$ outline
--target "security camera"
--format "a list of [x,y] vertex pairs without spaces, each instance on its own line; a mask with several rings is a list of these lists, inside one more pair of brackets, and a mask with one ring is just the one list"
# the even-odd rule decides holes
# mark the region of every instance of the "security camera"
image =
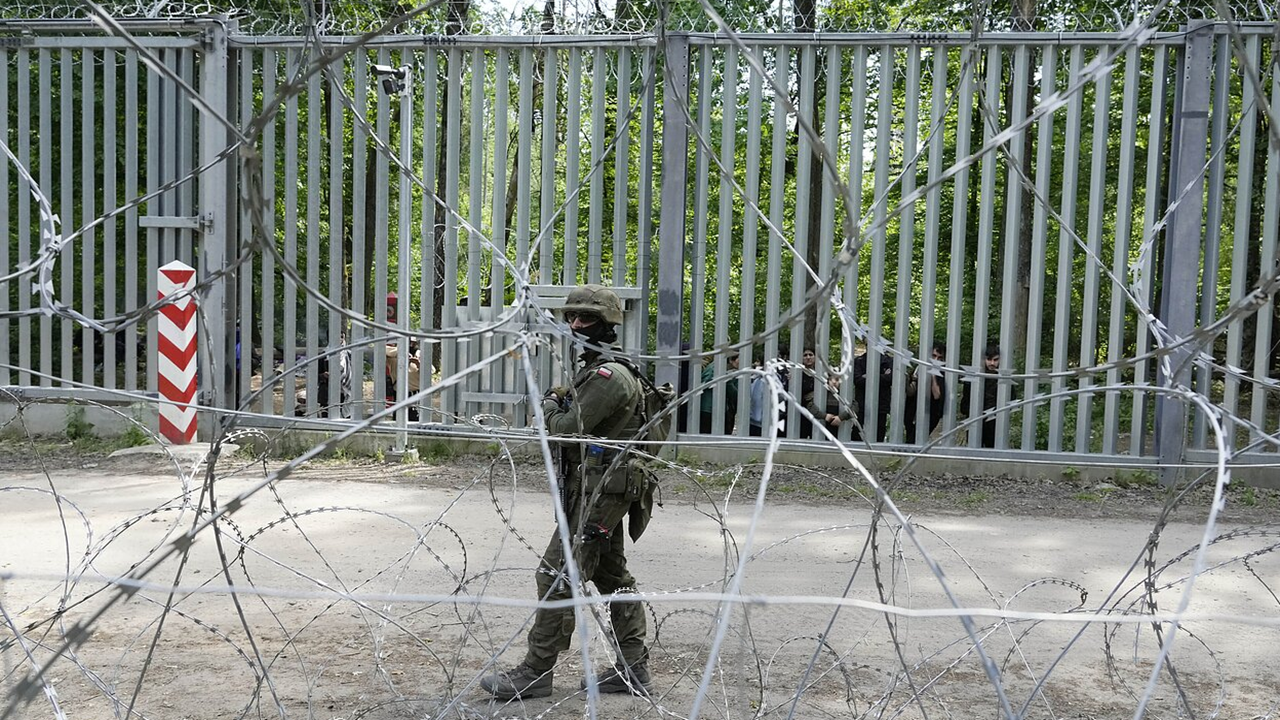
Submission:
[[407,65],[397,68],[386,65],[374,64],[371,67],[373,74],[382,78],[382,85],[384,92],[388,95],[404,95],[408,93],[411,68]]

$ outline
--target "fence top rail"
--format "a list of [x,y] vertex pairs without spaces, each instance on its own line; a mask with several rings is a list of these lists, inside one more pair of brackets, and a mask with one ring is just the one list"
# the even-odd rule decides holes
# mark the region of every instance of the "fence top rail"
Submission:
[[[658,45],[657,36],[649,34],[628,34],[624,35],[595,35],[581,36],[559,35],[501,36],[477,35],[384,35],[371,38],[363,43],[363,47],[409,49],[446,48],[494,48],[617,47],[621,46],[654,47]],[[305,36],[262,36],[236,33],[229,36],[229,43],[232,47],[247,48],[296,48],[311,45],[326,49],[338,48],[344,45],[356,45],[362,36],[320,36],[316,39]]]
[[[28,19],[0,17],[0,33],[17,32],[52,34],[65,33],[83,33],[100,34],[110,32],[91,19]],[[217,25],[235,26],[234,22],[222,17],[212,16],[157,19],[113,18],[115,23],[130,32],[165,32],[169,33],[187,31],[203,32]]]
[[[1066,45],[1113,45],[1133,39],[1131,33],[1111,32],[993,32],[975,35],[964,33],[818,33],[752,33],[737,35],[738,40],[749,46],[838,46],[842,45],[899,46],[912,45],[929,46],[1061,44]],[[385,35],[369,39],[363,44],[367,47],[413,49],[443,47],[469,49],[473,48],[528,47],[538,48],[623,46],[652,47],[660,45],[660,35],[647,34],[490,36],[482,35]],[[359,42],[360,36],[320,36],[318,41],[305,36],[259,35],[232,33],[228,41],[233,47],[252,48],[294,48],[317,43],[320,47],[331,48]],[[1252,22],[1236,24],[1232,29],[1226,23],[1212,23],[1213,33],[1224,35],[1233,31],[1245,35],[1270,35],[1276,32],[1277,23]],[[671,37],[687,38],[691,45],[720,46],[730,43],[730,36],[719,33],[667,33]],[[1173,32],[1149,32],[1141,36],[1139,45],[1181,45],[1186,39],[1187,31]]]

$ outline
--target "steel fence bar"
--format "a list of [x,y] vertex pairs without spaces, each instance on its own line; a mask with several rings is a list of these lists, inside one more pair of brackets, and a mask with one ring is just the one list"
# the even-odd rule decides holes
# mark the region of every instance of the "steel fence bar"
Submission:
[[[445,204],[451,211],[444,213],[444,256],[443,275],[437,280],[443,284],[444,298],[440,327],[451,328],[457,326],[457,283],[451,279],[456,278],[458,266],[457,250],[458,240],[457,218],[452,210],[459,208],[461,124],[462,52],[453,47],[448,54],[446,99],[445,176]],[[449,377],[457,372],[457,340],[446,340],[443,344],[441,356],[441,377]],[[447,391],[442,398],[443,407],[446,411],[442,421],[452,425],[454,417],[448,412],[458,407],[459,390],[455,387]],[[518,258],[522,260],[526,257],[528,240],[527,227],[522,229],[518,223],[517,238],[522,230],[524,245],[518,249]],[[527,176],[527,153],[518,172]],[[524,97],[526,93],[522,76],[521,105],[525,105]],[[527,115],[521,111],[519,121],[523,124]],[[527,218],[527,196],[523,217]],[[522,75],[526,63],[522,57]],[[520,182],[527,182],[523,176]]]
[[886,47],[879,49],[876,124],[876,152],[873,199],[873,229],[868,239],[871,245],[871,257],[868,304],[868,341],[866,347],[866,366],[865,405],[863,409],[863,437],[875,439],[878,426],[880,358],[883,350],[878,343],[883,334],[883,310],[888,209],[893,195],[889,192],[893,103],[893,88],[897,49]]
[[[97,175],[99,164],[95,132],[97,128],[96,113],[98,95],[95,68],[96,63],[106,61],[93,51],[87,49],[81,51],[81,176],[82,206],[79,213],[85,225],[97,216]],[[100,317],[96,309],[96,294],[98,289],[96,256],[97,246],[97,232],[89,227],[76,242],[81,246],[81,313],[90,318]],[[101,385],[95,379],[95,331],[86,325],[81,330],[81,381],[88,385]]]
[[[32,106],[31,99],[31,64],[30,51],[24,48],[17,51],[17,75],[16,79],[17,107],[17,158],[24,167],[32,168],[31,155],[31,142],[33,135],[31,131]],[[18,330],[18,362],[17,383],[26,386],[33,384],[29,370],[32,366],[32,322],[27,312],[31,307],[30,274],[24,274],[17,279],[17,307],[22,316],[17,320]],[[20,266],[28,266],[32,257],[32,207],[31,188],[26,175],[19,175],[17,182],[17,261]]]
[[[1010,169],[1006,175],[1004,248],[1003,271],[1001,282],[1000,329],[1000,346],[1012,350],[1018,338],[1015,334],[1017,295],[1020,291],[1018,272],[1021,262],[1021,249],[1023,221],[1023,199],[1025,192],[1021,171],[1025,164],[1027,150],[1026,137],[1028,130],[1024,129],[1007,144]],[[1026,118],[1030,59],[1030,47],[1024,44],[1014,46],[1012,62],[1012,101],[1008,109],[1008,126],[1020,125]],[[997,436],[1011,447],[1016,445],[1011,429],[1015,426],[1010,413],[1000,413],[996,418]],[[998,386],[997,403],[998,407],[1006,407],[1012,398],[1017,383],[1001,380]],[[1034,413],[1034,406],[1022,409],[1023,413]]]
[[615,105],[616,143],[614,147],[613,209],[613,244],[612,253],[613,267],[610,275],[614,286],[625,286],[628,282],[627,244],[630,190],[629,183],[629,164],[631,141],[631,121],[623,122],[631,103],[631,50],[621,46],[617,51],[617,71]]
[[[177,131],[172,138],[178,150],[175,154],[177,166],[167,180],[175,181],[188,175],[195,168],[195,154],[197,134],[194,107],[182,86],[175,82],[169,85],[177,121]],[[202,267],[195,254],[197,244],[203,245],[211,239],[201,231],[185,229],[175,229],[171,236],[176,249],[173,256],[206,274],[197,277],[207,276],[208,268]],[[176,189],[177,215],[184,217],[193,217],[204,209],[200,209],[195,197],[196,182],[183,182]],[[195,87],[195,51],[188,49],[174,50],[178,57],[179,75],[186,87]],[[210,306],[221,293],[220,288],[211,287],[204,297],[207,309],[214,310]],[[212,343],[219,333],[210,328],[207,342]],[[226,316],[216,311],[213,316],[225,321]],[[220,388],[215,386],[210,389],[216,394]],[[225,84],[225,74],[220,79]],[[226,359],[218,355],[220,362]]]
[[650,293],[654,290],[653,281],[656,276],[652,248],[653,233],[654,133],[656,122],[656,49],[646,48],[642,56],[641,79],[643,87],[640,140],[640,158],[638,198],[638,225],[636,285],[641,291],[638,303],[637,321],[643,324],[639,336],[644,339],[644,346],[638,350],[649,351],[648,342],[651,321],[650,308]]
[[[468,203],[470,228],[480,229],[484,227],[484,158],[486,102],[485,84],[487,73],[487,57],[484,49],[476,49],[471,52],[470,74],[471,88],[469,95],[470,115],[468,131],[470,142],[469,192]],[[484,240],[480,233],[469,229],[467,233],[468,262],[467,267],[467,300],[466,321],[477,322],[484,318],[481,309],[483,282],[481,265]],[[475,364],[480,358],[479,337],[463,340],[467,366]],[[472,373],[466,380],[466,389],[471,392],[481,391],[481,377]],[[479,410],[468,402],[465,408],[466,415],[473,415]],[[545,254],[540,253],[540,266],[545,260]]]
[[[299,112],[297,94],[291,94],[285,102],[284,173],[284,261],[296,270],[298,258],[298,196],[299,139],[298,134]],[[294,368],[298,357],[297,336],[297,287],[291,280],[283,279],[283,332],[282,345],[284,349],[283,365],[285,369],[282,384],[284,415],[292,415],[296,401],[298,379]],[[286,77],[293,77],[300,66],[302,59],[298,51],[288,51],[285,59]]]
[[[203,218],[200,231],[188,231],[190,252],[194,253],[199,245],[199,265],[203,266],[206,276],[227,267],[233,259],[234,201],[232,166],[227,159],[216,160],[229,144],[228,124],[223,119],[232,117],[232,78],[225,26],[215,23],[206,34],[207,43],[199,67],[199,91],[209,112],[208,116],[196,113],[194,98],[182,97],[190,128],[198,128],[187,144],[188,164],[184,169],[184,176],[193,172],[197,162],[205,169],[200,172],[198,183],[188,183],[188,212]],[[210,404],[218,408],[234,408],[234,395],[236,352],[236,298],[229,282],[213,283],[204,296],[208,315],[214,320],[209,324],[207,344],[214,361],[206,381]],[[188,86],[194,86],[197,73],[196,56],[193,51],[188,53]]]
[[[1274,420],[1268,421],[1268,385],[1271,381],[1270,364],[1273,341],[1274,296],[1269,295],[1261,306],[1257,308],[1253,372],[1255,381],[1251,401],[1251,421],[1258,427],[1277,427]],[[1270,141],[1268,148],[1260,242],[1260,267],[1264,278],[1276,271],[1278,235],[1280,231],[1280,144]],[[1271,118],[1280,118],[1280,74],[1273,73],[1270,100]],[[1272,53],[1280,51],[1273,44]]]
[[[862,222],[863,217],[865,152],[866,104],[868,84],[866,45],[853,46],[850,74],[850,138],[847,182],[853,201],[853,206],[845,208],[852,225],[856,225],[858,242],[865,240]],[[859,320],[859,272],[864,246],[859,246],[857,255],[849,264],[842,279],[842,297],[847,313],[842,322],[856,324]],[[840,391],[848,407],[855,408],[860,400],[855,400],[855,384],[850,376],[850,382],[845,382]],[[848,430],[842,428],[841,439],[852,436],[852,423],[844,423],[850,426]],[[861,331],[856,327],[851,329],[850,337],[858,337]]]
[[[1100,306],[1100,265],[1103,261],[1102,250],[1106,204],[1110,106],[1111,73],[1103,73],[1095,82],[1093,123],[1091,128],[1092,142],[1087,225],[1087,253],[1084,266],[1083,305],[1080,326],[1079,367],[1095,366]],[[1082,453],[1093,452],[1092,393],[1082,392],[1077,399],[1076,436],[1076,451]],[[1095,384],[1091,375],[1081,375],[1079,385],[1082,390]],[[1109,52],[1110,48],[1104,46],[1098,50],[1099,56]]]
[[[124,265],[123,312],[131,316],[138,306],[138,206],[131,201],[139,195],[139,123],[131,120],[124,124],[124,156],[125,164],[124,197],[129,206],[124,215],[125,240],[123,261]],[[135,50],[125,50],[124,55],[124,117],[130,119],[139,118],[139,99],[138,56]],[[137,325],[130,325],[121,331],[127,333],[124,349],[124,389],[131,391],[138,390],[137,368],[139,363]]]
[[[963,166],[956,174],[954,182],[948,299],[947,355],[945,364],[950,368],[959,368],[962,322],[961,311],[964,295],[965,276],[966,234],[970,169]],[[955,143],[955,157],[967,157],[970,153],[973,109],[977,59],[973,48],[961,48]],[[955,399],[947,404],[943,422],[943,433],[950,438],[956,426],[957,410],[960,404],[958,372],[947,373],[947,397]]]
[[[774,327],[780,317],[782,261],[782,238],[779,233],[783,227],[786,195],[785,181],[786,175],[787,129],[788,111],[779,98],[770,98],[773,110],[773,118],[771,128],[771,157],[769,191],[770,195],[766,285],[770,290],[766,296],[764,327]],[[777,45],[775,52],[774,66],[775,70],[774,83],[785,88],[789,84],[791,51],[787,45]],[[779,338],[781,333],[771,333],[765,340],[765,361],[771,361],[780,357]],[[767,429],[771,424],[771,418],[763,418],[763,427]],[[781,416],[787,418],[786,407]],[[766,402],[766,407],[770,407],[772,403]]]
[[579,261],[579,221],[581,170],[580,165],[581,155],[582,71],[582,57],[580,48],[573,48],[569,51],[566,117],[566,200],[564,232],[564,284],[569,285],[577,284],[580,276]]
[[[274,397],[277,377],[275,357],[277,345],[275,336],[276,318],[276,264],[274,254],[263,250],[259,252],[262,260],[260,272],[261,284],[260,294],[261,322],[262,383],[264,390],[261,401],[264,414],[276,414]],[[277,118],[264,125],[261,138],[263,206],[262,244],[270,243],[274,248],[276,241],[276,138]],[[279,71],[279,57],[275,51],[267,49],[262,52],[262,101],[264,107],[276,98],[276,78]],[[353,181],[353,191],[359,192],[362,183]],[[285,412],[287,404],[282,401],[281,413]],[[357,172],[352,178],[360,177]],[[353,306],[356,297],[353,292]],[[353,364],[356,369],[361,364]],[[356,127],[352,132],[359,133]]]
[[[1077,208],[1077,198],[1080,155],[1080,138],[1078,132],[1071,129],[1081,127],[1083,108],[1083,93],[1078,92],[1071,98],[1067,108],[1063,171],[1061,188],[1060,223],[1058,242],[1058,257],[1052,370],[1057,374],[1050,385],[1054,396],[1050,403],[1049,434],[1048,450],[1061,453],[1065,423],[1065,410],[1067,399],[1063,394],[1068,386],[1064,374],[1067,368],[1070,341],[1075,332],[1071,323],[1074,244],[1074,230]],[[1068,85],[1075,85],[1081,76],[1083,61],[1083,48],[1077,45],[1070,48]]]
[[[494,84],[492,205],[490,240],[493,246],[490,267],[490,305],[494,317],[499,317],[505,305],[506,267],[500,260],[507,257],[507,239],[506,206],[509,97],[509,50],[501,47],[494,51],[495,80]],[[506,392],[523,387],[521,373],[513,373],[509,383],[507,374],[501,366],[487,366],[488,388],[494,392]],[[543,82],[555,82],[548,77]],[[554,143],[551,151],[554,156]],[[493,352],[486,348],[485,353]],[[551,72],[555,72],[553,64]]]
[[[0,161],[0,187],[5,188],[4,196],[0,198],[0,232],[4,233],[0,241],[0,268],[5,268],[6,272],[13,268],[11,252],[13,234],[11,224],[9,159],[5,158]],[[11,381],[10,366],[14,359],[11,355],[10,334],[10,322],[7,315],[11,308],[10,298],[12,285],[5,283],[0,286],[0,385],[9,385]],[[7,145],[10,141],[9,128],[10,103],[9,90],[9,71],[10,55],[8,50],[0,48],[0,136]]]
[[[1029,372],[1040,369],[1047,268],[1048,221],[1051,184],[1054,174],[1053,163],[1056,110],[1045,113],[1037,122],[1036,160],[1034,169],[1036,201],[1033,205],[1028,281],[1027,328],[1025,343],[1025,367]],[[1058,47],[1052,44],[1041,46],[1040,85],[1040,103],[1056,92]],[[1036,448],[1039,441],[1037,417],[1039,405],[1033,405],[1024,410],[1021,448],[1028,451]],[[1029,378],[1024,384],[1024,398],[1039,397],[1042,383]]]
[[588,283],[600,283],[602,275],[602,254],[604,198],[604,178],[603,167],[606,151],[606,104],[608,83],[607,48],[598,47],[593,49],[593,67],[591,75],[591,163],[589,171],[589,190],[590,196],[588,238]]
[[[439,260],[435,241],[436,233],[435,221],[438,205],[436,196],[437,186],[439,108],[438,67],[439,51],[429,48],[424,50],[423,110],[421,114],[422,132],[422,185],[424,193],[421,209],[421,229],[419,307],[420,327],[427,330],[437,329],[435,289],[441,280],[436,274]],[[420,372],[425,380],[435,363],[434,345],[431,350],[424,349]],[[502,287],[500,266],[495,264],[495,286]],[[500,76],[505,81],[505,69],[499,64]],[[498,196],[506,197],[500,192],[495,192],[495,203]],[[501,304],[501,291],[495,294]],[[499,85],[499,90],[505,93],[505,86]],[[494,235],[500,238],[501,234],[495,230]],[[502,214],[495,212],[494,217],[499,218]],[[502,187],[501,183],[495,182],[495,187]],[[500,61],[505,60],[505,55],[500,55]]]
[[[529,279],[535,277],[534,249],[530,245],[532,175],[534,106],[534,84],[535,60],[531,48],[523,48],[520,54],[518,100],[517,150],[518,154],[517,168],[516,219],[517,258],[522,267],[527,267]],[[539,353],[537,371],[539,379],[551,377],[554,359],[551,353]],[[566,358],[566,364],[570,364],[572,359]]]
[[[729,343],[729,308],[733,301],[729,285],[733,238],[733,175],[736,169],[737,87],[739,80],[738,51],[736,47],[728,47],[725,51],[721,80],[720,172],[719,177],[717,225],[715,311],[715,345],[722,347]],[[728,434],[731,428],[725,426],[728,399],[726,384],[717,384],[713,393],[713,433]],[[714,357],[716,377],[722,377],[727,369],[727,356],[719,353]]]
[[[368,214],[369,167],[368,98],[368,53],[363,50],[352,53],[351,71],[354,90],[352,161],[353,168],[351,245],[352,249],[351,310],[354,315],[365,319],[385,299],[375,298],[371,309],[366,307],[368,293],[369,239],[366,230],[369,223]],[[361,322],[352,322],[352,419],[359,420],[380,410],[374,404],[378,398],[377,385],[373,389],[373,397],[365,399],[365,382],[366,352],[371,359],[379,354],[378,349],[365,346],[365,341],[374,331]]]
[[[684,315],[686,212],[687,203],[688,123],[685,113],[689,97],[689,56],[687,39],[682,35],[669,36],[664,55],[662,118],[663,128],[660,203],[657,291],[656,350],[660,356],[671,357],[679,353]],[[673,360],[658,362],[655,373],[656,382],[679,386],[681,364]]]
[[[987,345],[995,221],[995,206],[997,202],[997,171],[1002,163],[997,151],[993,149],[983,155],[980,161],[979,218],[973,313],[972,361],[978,373],[988,373],[984,360],[984,349]],[[983,145],[989,147],[1000,130],[1001,109],[1000,104],[1002,76],[1002,46],[986,47],[985,65],[986,69],[985,88],[979,98],[980,108],[986,107],[982,113],[984,130]],[[970,426],[969,447],[979,447],[983,428],[987,420],[995,420],[997,425],[996,447],[1006,447],[1006,439],[997,415]],[[984,394],[977,391],[980,385],[975,385],[975,391],[970,394],[969,418],[977,418],[984,412]],[[1010,368],[1012,358],[1001,348],[999,370],[1003,371]],[[983,383],[1000,382],[997,378],[986,378]]]
[[533,77],[534,67],[532,51],[528,48],[520,50],[519,67],[517,146],[517,173],[516,218],[517,258],[521,265],[529,268],[532,278],[534,266],[531,253],[529,232],[531,209],[531,191],[529,179],[531,175],[533,107]]
[[[306,281],[309,287],[318,291],[321,287],[321,244],[320,221],[321,199],[321,172],[326,153],[325,143],[321,131],[321,121],[323,110],[321,104],[321,74],[314,74],[309,78],[307,88],[307,161],[306,180],[308,188],[306,202]],[[314,417],[319,408],[319,364],[315,361],[322,347],[318,341],[320,327],[319,308],[317,301],[310,292],[305,297],[305,322],[307,366],[305,371],[307,395],[306,413]]]
[[[1215,38],[1216,54],[1210,81],[1213,87],[1208,171],[1206,179],[1207,189],[1204,256],[1201,277],[1200,325],[1210,326],[1216,318],[1219,280],[1221,241],[1223,230],[1223,217],[1227,123],[1231,112],[1229,104],[1231,45],[1230,37]],[[1199,449],[1206,446],[1208,430],[1207,418],[1201,412],[1193,412],[1192,417],[1192,447]],[[1207,398],[1212,398],[1212,372],[1208,364],[1201,364],[1196,371],[1196,389]]]
[[490,303],[495,312],[495,318],[505,304],[505,289],[506,267],[498,258],[507,256],[506,243],[508,228],[505,220],[507,209],[506,202],[508,143],[509,91],[509,54],[507,48],[498,48],[495,52],[494,66],[495,70],[493,147],[492,154],[492,194],[490,239],[494,247],[490,275]]
[[[1168,344],[1190,337],[1195,330],[1197,303],[1195,299],[1201,265],[1200,257],[1204,244],[1203,220],[1205,180],[1203,171],[1208,149],[1210,97],[1213,39],[1205,24],[1191,23],[1180,59],[1175,95],[1174,136],[1171,152],[1168,207],[1169,223],[1164,236],[1160,315]],[[1181,397],[1163,394],[1157,399],[1156,450],[1161,462],[1160,481],[1163,487],[1172,487],[1179,482],[1186,444],[1186,425],[1189,403]],[[1186,343],[1179,343],[1173,347],[1158,365],[1157,381],[1162,388],[1190,388],[1192,381],[1191,359],[1197,348]]]
[[[1253,83],[1243,81],[1240,99],[1241,108],[1237,166],[1231,266],[1232,270],[1228,301],[1233,305],[1243,298],[1249,278],[1239,269],[1247,267],[1250,247],[1250,220],[1255,199],[1253,191],[1254,159],[1256,145],[1258,102]],[[1245,318],[1241,316],[1230,324],[1227,332],[1226,355],[1227,368],[1238,369],[1241,365]],[[1224,379],[1223,407],[1232,414],[1240,412],[1240,380],[1236,372],[1228,372]],[[1260,38],[1251,37],[1246,40],[1245,49],[1246,58],[1256,64],[1261,56]]]
[[926,364],[932,360],[932,351],[935,343],[941,199],[941,187],[938,181],[943,169],[944,155],[944,124],[947,111],[948,53],[945,47],[934,45],[931,49],[930,84],[930,101],[928,118],[927,155],[927,182],[929,186],[925,198],[922,279],[917,359],[921,362],[916,371],[917,387],[916,397],[911,402],[915,403],[916,436],[904,438],[907,443],[924,444],[928,442],[932,417],[929,413],[933,375]]
[[[468,206],[470,227],[479,229],[483,227],[483,157],[485,134],[485,101],[486,59],[484,50],[478,49],[470,52],[470,82],[469,104],[470,114],[468,132],[470,144],[469,153],[469,191]],[[483,241],[479,234],[467,229],[467,321],[477,320],[482,316],[478,312],[482,289],[481,268]],[[468,343],[469,357],[475,348]],[[468,357],[468,364],[474,362]]]
[[[689,275],[690,295],[689,316],[690,348],[698,353],[705,350],[704,334],[705,330],[707,252],[709,177],[711,149],[704,143],[711,135],[711,119],[712,47],[698,48],[697,105],[697,128],[694,146],[695,163],[692,240],[692,264],[685,270]],[[689,423],[690,428],[701,428],[702,393],[694,393],[689,404],[693,418]],[[696,367],[697,372],[701,372],[702,367]]]
[[[64,47],[59,52],[59,106],[59,122],[60,134],[58,152],[60,169],[59,184],[59,200],[60,233],[63,238],[75,229],[77,216],[83,219],[82,213],[77,213],[75,189],[75,134],[76,118],[74,104],[74,59],[72,50]],[[75,322],[62,316],[59,320],[61,347],[58,375],[64,387],[71,387],[75,380],[74,351]],[[59,263],[61,271],[57,299],[73,309],[75,305],[76,289],[75,245],[66,245],[61,249]]]
[[[247,409],[245,405],[252,392],[252,358],[256,343],[253,330],[255,317],[254,292],[256,278],[254,270],[255,253],[249,252],[247,257],[243,259],[237,274],[239,295],[238,348],[239,367],[237,374],[238,391],[235,395],[236,408]],[[256,55],[251,49],[235,52],[235,66],[238,70],[237,84],[238,94],[237,102],[240,127],[248,127],[256,113],[255,99]],[[254,234],[253,220],[248,203],[238,202],[238,239],[240,248],[251,248]],[[249,179],[236,169],[235,175],[237,184],[247,183]],[[263,396],[269,399],[273,394],[264,392]],[[269,358],[264,356],[264,367]]]
[[[539,156],[541,179],[539,190],[540,209],[539,216],[540,257],[539,262],[539,282],[543,284],[554,284],[557,276],[554,259],[555,255],[555,230],[557,217],[556,166],[558,110],[557,102],[559,71],[559,51],[553,47],[544,50],[542,75],[543,81],[541,104],[541,148]],[[495,193],[500,189],[495,185]]]
[[[890,423],[886,439],[894,443],[904,443],[905,423],[901,421],[907,402],[907,385],[910,366],[903,363],[901,358],[910,356],[910,306],[915,290],[914,274],[916,209],[916,201],[911,200],[903,203],[899,214],[895,316],[893,343],[895,352],[890,390],[890,416],[894,421]],[[919,150],[919,106],[917,102],[905,102],[902,135],[903,168],[899,187],[903,198],[915,193],[917,183]],[[906,48],[905,89],[904,98],[920,98],[922,64],[919,45]]]
[[[1134,295],[1145,304],[1149,312],[1154,297],[1155,239],[1161,219],[1162,196],[1160,191],[1162,179],[1166,172],[1163,151],[1168,110],[1166,106],[1168,55],[1166,48],[1157,47],[1154,52],[1151,76],[1150,107],[1148,117],[1148,131],[1143,234],[1143,250],[1138,259],[1130,265],[1134,279]],[[1155,365],[1151,360],[1139,359],[1134,367],[1134,384],[1138,389],[1134,392],[1130,455],[1141,455],[1147,428],[1148,394],[1140,388],[1149,385],[1148,370]],[[1137,326],[1135,355],[1141,359],[1147,352],[1151,342],[1149,314],[1140,312]]]
[[[794,225],[792,230],[790,308],[802,307],[810,282],[809,267],[811,171],[815,158],[809,134],[799,131],[799,122],[801,118],[812,124],[815,120],[816,51],[814,45],[803,45],[799,52],[799,101],[797,123],[797,142]],[[790,390],[803,403],[805,384],[814,383],[814,378],[803,374],[799,368],[807,341],[805,315],[795,317],[789,327],[790,359],[796,366],[791,371]],[[800,408],[792,407],[788,417],[787,438],[800,438],[801,421]]]
[[[840,110],[842,53],[840,48],[832,46],[824,48],[826,56],[826,77],[823,139],[827,155],[832,158],[839,158],[840,131],[841,127]],[[835,206],[837,195],[835,181],[824,171],[821,175],[821,202],[819,210],[818,265],[818,274],[822,282],[827,282],[832,271],[833,249],[835,238]],[[816,315],[816,351],[819,347],[824,370],[830,361],[830,331],[832,308],[828,301],[818,307]],[[815,402],[818,407],[825,407],[828,390],[824,382],[815,382]],[[837,434],[848,433],[842,425]]]
[[[748,65],[747,102],[746,150],[744,170],[744,213],[742,230],[741,292],[739,318],[739,337],[744,339],[755,335],[755,319],[758,243],[761,218],[759,213],[762,135],[763,76]],[[739,410],[737,421],[739,428],[749,428],[751,409],[751,383],[749,379],[739,382],[738,404]],[[752,367],[754,362],[768,359],[756,356],[754,346],[746,346],[741,353],[740,367]],[[752,51],[763,56],[763,47]],[[767,288],[764,295],[770,294]]]
[[[54,183],[52,172],[52,148],[53,144],[52,101],[53,80],[51,55],[49,51],[41,49],[38,57],[39,89],[39,109],[40,123],[38,152],[40,171],[39,182],[42,193],[52,204]],[[47,312],[42,312],[39,321],[39,334],[40,340],[39,365],[41,374],[39,385],[45,388],[52,385],[51,379],[53,375],[53,345],[51,337],[53,332],[53,323],[51,315]],[[48,238],[37,237],[36,255],[43,251]]]
[[[1132,214],[1135,176],[1136,133],[1141,65],[1141,49],[1132,46],[1126,53],[1124,65],[1124,89],[1122,106],[1112,265],[1112,274],[1118,282],[1127,279],[1132,229]],[[1126,322],[1130,312],[1125,292],[1126,287],[1111,287],[1110,321],[1106,362],[1115,366],[1108,370],[1106,384],[1110,387],[1117,387],[1121,381],[1118,365],[1123,356]],[[1114,455],[1118,452],[1120,424],[1119,412],[1120,392],[1110,388],[1105,394],[1102,450],[1105,455]]]
[[[397,67],[402,68],[406,74],[401,80],[405,87],[399,94],[397,123],[398,139],[397,233],[396,284],[398,296],[396,320],[400,332],[398,338],[396,403],[403,404],[405,399],[430,383],[430,366],[419,364],[419,388],[411,387],[410,366],[412,355],[408,335],[413,307],[410,279],[412,232],[413,182],[407,170],[412,167],[412,140],[416,133],[413,127],[413,94],[416,90],[415,64],[410,49],[400,48]],[[396,414],[396,425],[401,431],[395,437],[395,451],[404,452],[407,446],[407,434],[403,432],[409,419],[409,407],[401,407]],[[474,297],[478,300],[472,305],[473,313],[478,306],[479,290],[473,289]],[[469,283],[474,289],[479,280],[469,278]]]
[[[369,266],[373,273],[372,279],[374,291],[372,308],[375,322],[381,325],[392,324],[388,303],[390,289],[388,284],[391,163],[388,154],[395,146],[391,139],[390,98],[376,74],[371,80],[376,98],[375,109],[374,134],[379,143],[373,149],[375,182],[374,193],[373,253]],[[407,381],[407,377],[399,376],[396,389],[389,386],[390,371],[387,365],[387,347],[396,340],[390,339],[375,343],[372,347],[374,396],[371,400],[375,412],[383,411],[389,398],[399,402],[399,391]],[[384,47],[377,50],[376,64],[387,66],[391,63],[389,50]],[[407,309],[401,306],[397,298],[395,313],[397,322]],[[387,331],[380,328],[373,331],[377,335],[386,335]],[[456,235],[451,244],[456,253]],[[450,266],[456,273],[456,263]]]
[[[325,140],[328,150],[328,269],[328,283],[327,294],[330,302],[340,307],[349,306],[349,299],[344,297],[345,275],[345,240],[344,181],[346,122],[346,106],[339,99],[345,88],[346,75],[345,62],[337,62],[327,72],[328,114]],[[327,358],[328,376],[325,415],[343,417],[346,412],[340,357],[336,355]],[[346,344],[345,321],[338,313],[326,311],[327,323],[327,350]],[[408,307],[411,300],[406,294],[404,306]],[[251,270],[252,264],[245,266]]]

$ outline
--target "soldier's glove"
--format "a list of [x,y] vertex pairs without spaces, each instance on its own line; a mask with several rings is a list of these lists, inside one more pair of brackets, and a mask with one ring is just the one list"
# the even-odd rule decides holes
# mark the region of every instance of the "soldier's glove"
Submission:
[[567,410],[570,403],[569,388],[563,387],[554,387],[545,394],[543,400],[543,413],[547,414],[557,410]]

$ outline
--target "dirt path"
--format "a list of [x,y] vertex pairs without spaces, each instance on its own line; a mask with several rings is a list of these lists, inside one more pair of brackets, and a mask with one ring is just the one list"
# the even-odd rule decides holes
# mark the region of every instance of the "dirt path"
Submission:
[[[50,699],[27,684],[26,652],[49,667],[46,677],[69,718],[113,718],[131,704],[147,718],[306,717],[322,718],[535,717],[688,717],[696,704],[701,717],[996,717],[1002,705],[1031,718],[1130,718],[1143,698],[1154,716],[1257,717],[1276,711],[1279,627],[1247,620],[1277,617],[1275,535],[1275,497],[1232,498],[1202,562],[1209,571],[1194,575],[1207,506],[1198,492],[1160,530],[1148,571],[1146,547],[1160,505],[1152,487],[1092,488],[973,478],[908,478],[892,491],[912,520],[909,528],[889,518],[870,536],[871,508],[847,475],[780,467],[761,505],[754,503],[760,476],[755,468],[710,469],[664,478],[664,507],[629,558],[646,597],[655,681],[654,698],[604,697],[593,705],[577,687],[584,663],[608,657],[605,636],[586,607],[587,644],[563,656],[552,698],[520,704],[492,704],[474,686],[492,663],[513,664],[522,653],[535,559],[551,529],[544,478],[536,465],[496,466],[480,458],[451,458],[410,466],[328,461],[256,491],[214,532],[202,531],[187,554],[165,555],[201,517],[201,483],[144,460],[118,461],[71,451],[46,455],[47,475],[30,454],[0,453],[0,604],[22,633],[0,632],[5,706],[15,718],[56,717]],[[241,461],[220,466],[214,491],[220,504],[263,484],[261,466]],[[1190,591],[1187,620],[1178,631],[1124,620],[1143,611],[1146,578],[1159,611],[1173,611]],[[1146,692],[1161,640],[1173,636],[1171,668]],[[147,568],[137,593],[106,579]],[[717,623],[718,596],[728,588],[742,599]],[[969,608],[969,629],[949,607]],[[1081,622],[1096,611],[1112,622]]]

